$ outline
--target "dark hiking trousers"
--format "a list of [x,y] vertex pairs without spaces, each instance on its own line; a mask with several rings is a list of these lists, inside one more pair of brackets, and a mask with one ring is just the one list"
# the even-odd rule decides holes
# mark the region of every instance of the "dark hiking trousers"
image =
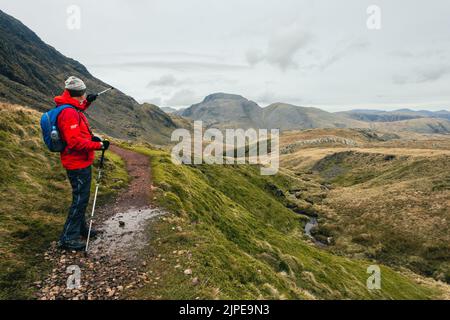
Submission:
[[91,166],[87,167],[87,168],[75,170],[67,170],[67,174],[72,188],[72,204],[69,210],[69,213],[60,239],[61,243],[65,243],[69,241],[79,240],[80,236],[88,233],[85,215],[90,196],[90,192],[92,173]]

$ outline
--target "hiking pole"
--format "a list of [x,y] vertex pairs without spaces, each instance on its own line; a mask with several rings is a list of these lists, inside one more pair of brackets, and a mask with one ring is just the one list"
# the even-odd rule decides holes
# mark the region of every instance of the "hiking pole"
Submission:
[[112,87],[109,88],[101,92],[97,93],[97,96],[99,96],[109,91],[115,89]]
[[100,181],[102,176],[102,172],[104,163],[104,159],[105,151],[107,150],[102,150],[102,154],[101,156],[99,170],[96,182],[96,186],[93,204],[88,233],[86,245],[85,254],[86,256],[88,252],[88,249],[92,227],[95,210],[96,203]]

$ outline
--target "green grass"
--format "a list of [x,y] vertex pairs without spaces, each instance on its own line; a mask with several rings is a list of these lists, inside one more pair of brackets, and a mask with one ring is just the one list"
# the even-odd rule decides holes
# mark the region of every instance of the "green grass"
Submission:
[[[287,176],[264,177],[259,175],[258,168],[249,166],[177,166],[172,164],[169,153],[129,145],[127,146],[150,157],[154,184],[158,187],[154,193],[158,204],[173,213],[154,225],[150,230],[150,245],[147,253],[151,258],[149,269],[155,280],[129,296],[134,298],[193,299],[406,299],[432,299],[439,294],[438,290],[416,284],[410,278],[382,265],[382,291],[370,291],[366,288],[367,268],[372,262],[361,260],[354,260],[337,256],[308,244],[304,238],[301,218],[285,207],[285,200],[273,194],[267,186],[275,185],[282,190],[287,190],[292,182]],[[192,276],[187,276],[182,272],[188,268],[193,270]],[[198,277],[200,284],[192,285],[192,277]]]
[[[65,172],[60,163],[58,154],[52,154],[46,150],[41,139],[41,134],[39,126],[39,116],[37,112],[18,107],[3,105],[0,112],[0,192],[2,196],[0,202],[0,299],[27,299],[32,298],[34,290],[31,285],[34,281],[41,280],[51,267],[43,258],[43,253],[52,241],[58,240],[71,200],[71,189]],[[126,185],[128,179],[122,160],[117,156],[109,153],[107,158],[105,174],[99,195],[100,203],[104,202],[122,187]]]
[[[172,212],[149,228],[150,244],[146,252],[150,261],[147,268],[153,272],[152,282],[139,290],[130,293],[130,298],[205,299],[311,299],[425,299],[437,297],[440,293],[437,289],[419,285],[407,277],[387,267],[382,267],[382,291],[370,291],[366,290],[366,268],[372,262],[339,257],[310,245],[306,242],[302,231],[304,219],[285,207],[288,201],[278,190],[286,191],[298,182],[287,176],[261,177],[258,168],[247,166],[177,166],[171,163],[169,153],[136,146],[127,146],[150,156],[154,184],[158,187],[154,190],[155,202]],[[0,190],[2,197],[0,204],[0,299],[27,299],[33,297],[32,282],[43,278],[52,266],[45,263],[42,255],[51,241],[58,239],[70,200],[70,187],[57,155],[47,152],[40,141],[39,114],[23,108],[2,105],[0,112]],[[128,178],[122,160],[109,153],[105,179],[101,189],[100,203],[108,199],[127,183]],[[182,273],[187,267],[193,270],[191,277]],[[192,276],[200,280],[197,285],[192,284]]]

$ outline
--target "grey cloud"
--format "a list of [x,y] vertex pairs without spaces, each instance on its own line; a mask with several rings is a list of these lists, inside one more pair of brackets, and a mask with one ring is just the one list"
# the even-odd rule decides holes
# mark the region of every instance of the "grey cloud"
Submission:
[[256,101],[264,105],[267,105],[276,101],[276,96],[273,92],[269,91],[266,91],[262,93],[256,98]]
[[440,79],[444,76],[450,73],[450,67],[448,66],[436,66],[429,69],[424,69],[420,71],[419,72],[419,76],[418,81],[419,83],[426,82],[435,81]]
[[246,53],[246,60],[252,67],[260,62],[265,61],[270,64],[278,67],[283,71],[290,67],[297,68],[298,64],[295,60],[295,56],[301,49],[306,47],[312,41],[312,36],[299,26],[299,25],[295,23],[273,34],[268,41],[266,52],[256,49],[249,49]]
[[143,61],[141,62],[127,62],[119,63],[97,64],[93,64],[89,66],[99,68],[139,68],[137,69],[146,68],[154,68],[169,69],[179,71],[191,71],[208,70],[223,71],[244,70],[249,68],[245,65],[227,64],[217,63],[203,62],[181,61]]
[[298,96],[279,94],[266,90],[257,96],[255,100],[263,107],[265,107],[273,103],[281,102],[296,105],[300,105],[303,101],[304,103],[303,99]]
[[[64,54],[86,65],[93,75],[131,95],[139,101],[159,102],[148,98],[159,97],[164,102],[173,98],[172,102],[188,102],[181,93],[174,94],[182,89],[190,89],[202,95],[221,91],[243,93],[250,99],[257,97],[265,90],[273,92],[274,96],[266,95],[268,102],[280,100],[292,103],[295,97],[304,98],[303,104],[336,108],[381,108],[385,105],[402,104],[440,106],[450,104],[450,76],[446,66],[450,66],[450,47],[448,21],[450,10],[450,0],[437,0],[432,3],[416,0],[379,1],[384,13],[382,31],[368,31],[366,27],[366,4],[359,0],[349,0],[344,3],[329,0],[243,1],[217,1],[207,7],[203,1],[155,1],[143,0],[127,2],[118,0],[104,1],[71,0],[70,4],[78,4],[83,8],[82,29],[75,32],[67,29],[65,11],[68,1],[42,0],[38,1],[20,0],[0,0],[2,10],[18,18],[48,43]],[[413,89],[398,85],[415,82]],[[373,98],[377,92],[385,96],[384,100]],[[267,79],[276,80],[277,84],[265,85]],[[159,77],[172,74],[176,81]],[[150,81],[155,85],[150,88],[146,87]]]
[[189,89],[183,89],[178,91],[177,91],[173,94],[171,98],[168,99],[163,103],[167,106],[188,106],[198,101],[199,99],[195,93],[195,92]]
[[156,97],[152,98],[144,99],[144,102],[152,104],[159,106],[162,104],[162,99],[159,97]]
[[151,81],[147,84],[147,88],[152,88],[159,87],[162,93],[166,94],[162,88],[168,88],[179,87],[185,85],[189,85],[189,86],[210,84],[221,85],[229,85],[236,84],[237,80],[233,79],[233,80],[225,78],[220,74],[209,74],[205,77],[191,77],[180,79],[176,77],[172,74],[165,74],[159,78]]
[[391,56],[403,59],[413,59],[434,58],[438,58],[443,59],[447,57],[448,59],[448,53],[446,50],[442,49],[433,49],[431,50],[412,51],[404,50],[399,50],[388,52],[388,55]]
[[255,49],[249,49],[246,53],[246,59],[248,63],[252,66],[253,66],[262,61],[263,59],[264,61],[264,54],[261,50]]
[[276,35],[270,39],[266,56],[267,61],[272,64],[279,66],[282,70],[286,70],[288,67],[292,67],[297,68],[298,66],[294,58],[296,53],[301,49],[306,47],[307,44],[309,44],[312,38],[310,34],[307,33],[303,30],[296,26],[294,26]]
[[125,57],[134,57],[138,56],[141,57],[145,56],[152,57],[163,57],[194,58],[202,59],[219,60],[224,58],[218,55],[206,54],[191,52],[176,51],[158,52],[143,51],[141,52],[137,51],[135,52],[109,52],[100,54],[103,56],[111,56],[120,58]]
[[415,74],[407,76],[405,75],[394,75],[392,78],[393,83],[396,84],[401,85],[414,83],[418,84],[423,83],[428,83],[437,81],[446,76],[450,73],[450,65],[435,65],[433,66],[423,67],[416,69]]
[[158,79],[150,81],[147,86],[147,88],[156,86],[165,87],[176,86],[179,82],[173,75],[169,74],[161,76],[159,79]]
[[318,50],[313,48],[307,48],[314,38],[311,34],[306,32],[295,24],[272,37],[269,41],[267,52],[265,53],[257,49],[249,49],[246,53],[246,60],[252,67],[262,61],[266,61],[270,64],[277,66],[283,71],[290,67],[295,68],[299,67],[298,63],[295,59],[296,54],[302,49],[305,49],[305,53],[309,60],[314,59],[318,60],[318,62],[306,64],[301,67],[304,69],[311,69],[318,68],[323,71],[335,63],[341,60],[345,57],[356,52],[367,49],[370,45],[368,41],[360,39],[342,42],[338,45],[334,52],[322,61],[320,61],[320,54]]
[[408,79],[408,77],[401,75],[395,75],[392,77],[392,81],[394,84],[401,85],[405,84],[409,82]]
[[404,58],[412,58],[416,56],[411,52],[404,50],[399,50],[397,51],[393,51],[388,53],[388,55],[395,57]]
[[331,55],[324,61],[320,64],[319,68],[323,71],[335,63],[341,60],[346,56],[355,52],[363,50],[369,47],[370,45],[371,44],[367,41],[361,40],[354,40],[347,44],[342,45]]

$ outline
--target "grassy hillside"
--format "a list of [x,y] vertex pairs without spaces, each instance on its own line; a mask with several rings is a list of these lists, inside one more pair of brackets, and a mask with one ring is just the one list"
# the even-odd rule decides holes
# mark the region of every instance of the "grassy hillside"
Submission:
[[369,257],[385,263],[405,266],[417,272],[450,283],[450,236],[448,232],[450,217],[450,173],[449,169],[450,155],[422,156],[369,153],[347,151],[329,155],[315,165],[313,169],[318,171],[323,179],[333,186],[324,204],[331,208],[331,211],[324,211],[326,220],[322,227],[327,233],[337,237],[335,249],[351,253],[352,255]]
[[[291,132],[282,137],[281,145],[286,151],[281,160],[281,166],[294,174],[308,177],[310,185],[295,196],[300,199],[313,203],[320,218],[316,236],[325,239],[332,236],[333,242],[331,248],[334,252],[351,256],[369,258],[388,264],[406,267],[418,273],[448,282],[449,278],[449,222],[450,192],[449,188],[450,140],[446,135],[407,135],[399,134],[395,139],[373,139],[374,131],[369,139],[359,131],[351,130],[311,130],[303,132]],[[325,137],[334,137],[334,143],[329,139],[323,143],[305,144],[304,141],[311,141],[314,137],[317,141]],[[353,145],[344,145],[343,140],[355,142]]]
[[[64,87],[64,81],[71,75],[79,77],[85,81],[89,93],[99,92],[110,86],[90,74],[86,67],[74,60],[63,55],[54,48],[45,43],[31,30],[16,19],[8,15],[0,10],[0,59],[2,63],[0,67],[0,101],[14,103],[27,106],[40,111],[54,107],[53,97],[61,94]],[[147,104],[141,105],[132,98],[116,89],[98,99],[88,112],[92,125],[104,133],[117,138],[134,140],[138,136],[157,144],[168,143],[171,133],[178,125],[166,114],[156,106]]]
[[382,265],[382,291],[370,291],[366,289],[367,267],[374,263],[364,260],[354,260],[333,255],[316,247],[305,240],[304,231],[305,218],[286,208],[289,202],[285,195],[288,189],[295,188],[299,181],[288,176],[260,177],[258,168],[247,166],[177,166],[172,164],[169,153],[129,145],[128,147],[148,155],[152,165],[155,201],[172,213],[153,225],[149,231],[151,239],[147,253],[149,257],[148,270],[154,280],[129,296],[134,298],[203,299],[417,299],[435,298],[441,294],[436,288],[418,284],[409,277]]
[[[150,156],[155,184],[154,193],[156,203],[173,212],[149,227],[149,246],[145,252],[150,260],[147,264],[153,280],[130,294],[129,298],[208,299],[222,298],[313,299],[379,298],[386,299],[424,299],[440,297],[442,289],[432,282],[382,267],[382,291],[368,291],[366,287],[366,268],[374,262],[339,257],[316,247],[306,240],[303,230],[306,219],[287,208],[291,202],[288,190],[299,189],[306,182],[293,176],[261,177],[258,168],[247,166],[174,166],[167,152],[129,145],[127,146]],[[49,269],[42,255],[50,242],[56,240],[62,227],[70,200],[70,188],[56,154],[47,153],[42,143],[38,126],[39,114],[23,107],[0,104],[0,168],[2,172],[0,183],[2,198],[0,205],[0,299],[32,297],[31,283],[41,278]],[[127,177],[120,159],[111,154],[108,158],[105,182],[102,186],[101,202],[126,184]]]
[[[39,126],[39,113],[19,106],[0,103],[0,192],[1,196],[0,205],[0,299],[10,299],[31,298],[33,290],[29,287],[33,281],[37,281],[47,270],[50,266],[46,264],[42,254],[52,241],[57,240],[63,225],[71,199],[71,190],[65,172],[59,162],[59,155],[48,152],[41,140],[41,132]],[[119,157],[110,153],[106,164],[106,175],[100,193],[100,203],[126,184],[128,178],[124,169],[124,165]]]

